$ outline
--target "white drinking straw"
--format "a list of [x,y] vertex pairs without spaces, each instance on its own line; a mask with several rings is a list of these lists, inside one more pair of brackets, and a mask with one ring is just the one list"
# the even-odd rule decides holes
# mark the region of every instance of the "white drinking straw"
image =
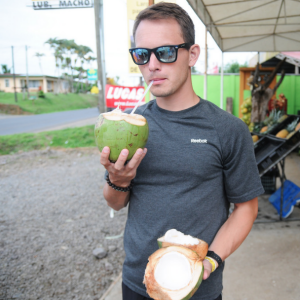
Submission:
[[140,104],[140,103],[145,96],[149,90],[153,83],[153,81],[151,81],[149,85],[143,94],[140,98],[138,102],[134,108],[131,112],[130,114],[134,114],[135,111]]

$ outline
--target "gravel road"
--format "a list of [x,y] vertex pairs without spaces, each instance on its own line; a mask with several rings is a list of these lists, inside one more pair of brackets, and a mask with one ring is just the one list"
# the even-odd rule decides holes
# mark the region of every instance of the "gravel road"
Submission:
[[[102,195],[104,168],[100,165],[98,149],[93,148],[74,149],[35,151],[4,156],[0,156],[0,299],[18,299],[25,300],[46,299],[68,300],[72,299],[89,300],[99,300],[121,271],[124,258],[123,241],[122,234],[124,229],[127,212],[126,208],[116,213],[114,218],[110,218],[110,211]],[[271,261],[278,261],[277,257],[288,253],[287,258],[299,254],[296,238],[289,239],[293,246],[280,250],[277,246],[280,235],[285,236],[284,230],[293,225],[276,223],[278,224],[257,224],[254,228],[266,227],[281,230],[278,234],[274,233],[269,244],[274,246]],[[286,176],[300,186],[300,158],[295,152],[286,159]],[[268,200],[268,196],[260,196],[258,220],[263,221],[278,219],[278,215]],[[296,279],[299,272],[293,260],[288,261],[293,265],[286,264],[290,276],[285,276],[286,286],[298,285]],[[247,246],[252,254],[252,242],[259,242],[258,253],[264,245],[266,238],[257,236],[260,232],[252,229],[253,238]],[[107,256],[99,260],[92,254],[95,248],[102,248],[107,252]],[[290,230],[292,238],[300,225],[297,221]],[[300,209],[295,209],[291,216],[300,218]],[[239,279],[239,272],[235,276],[231,276],[233,284]],[[241,288],[237,290],[237,294],[246,287],[242,280]],[[282,274],[269,268],[269,274]],[[244,259],[237,269],[245,267]],[[293,289],[293,295],[299,295],[298,289]],[[268,282],[261,285],[269,288]],[[284,282],[281,276],[278,281]],[[241,257],[246,257],[244,251]],[[237,297],[227,299],[242,299]],[[246,286],[253,288],[252,284]],[[296,249],[293,253],[290,249]],[[257,279],[257,276],[249,276]]]
[[[49,150],[43,151],[36,151],[6,156],[0,156],[0,299],[99,299],[112,282],[120,273],[124,257],[122,233],[124,229],[127,211],[116,212],[114,218],[110,218],[110,211],[102,195],[104,168],[100,165],[98,150],[94,149],[58,150]],[[93,256],[93,249],[103,247],[108,253],[105,258],[99,259]]]

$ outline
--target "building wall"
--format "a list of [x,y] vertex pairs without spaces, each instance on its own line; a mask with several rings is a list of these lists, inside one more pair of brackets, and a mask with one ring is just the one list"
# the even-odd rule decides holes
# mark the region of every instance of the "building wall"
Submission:
[[[239,79],[239,75],[225,75],[223,83],[223,109],[226,110],[226,97],[233,97],[233,114],[238,116],[239,108],[239,90],[240,84]],[[219,107],[221,107],[221,75],[207,75],[207,99]],[[203,97],[204,93],[204,75],[192,75],[192,81],[193,87],[195,91],[198,96]]]
[[[50,92],[54,92],[55,86],[58,87],[58,80],[54,78],[50,78],[44,77],[38,76],[40,77],[29,77],[29,81],[37,81],[39,82],[37,87],[29,87],[29,92],[33,93],[38,91],[40,86],[45,93],[49,92],[48,90],[47,83],[48,80],[51,84],[51,88]],[[0,78],[0,89],[1,91],[13,93],[14,91],[14,84],[13,77],[10,77],[6,78]],[[24,80],[25,83],[27,83],[26,77],[16,77],[16,91],[18,92],[22,92],[22,86],[21,82]],[[68,83],[66,80],[64,85],[64,81],[60,81],[60,91],[61,93],[68,92]],[[8,79],[9,81],[9,87],[5,87],[5,80]]]
[[[0,78],[0,90],[6,92],[14,92],[14,82],[13,78],[7,77],[9,78]],[[21,83],[19,78],[17,78],[15,79],[17,90],[17,92],[20,92],[21,88]],[[5,85],[5,81],[8,80],[9,80],[9,87],[6,87]]]
[[[300,109],[300,75],[286,75],[282,83],[276,93],[277,97],[281,92],[285,95],[288,100],[288,105],[287,114],[297,114]],[[239,102],[240,76],[238,75],[224,75],[223,104],[223,109],[226,110],[226,97],[233,97],[233,115],[238,117],[240,108]],[[207,99],[215,104],[220,107],[220,99],[221,75],[207,75]],[[204,75],[192,75],[192,81],[193,87],[195,91],[198,96],[203,97],[204,91]],[[279,80],[280,76],[278,76],[277,81]]]
[[[281,92],[282,93],[284,94],[288,101],[288,108],[287,110],[288,114],[297,114],[300,109],[300,75],[285,75],[285,77],[282,83],[278,89],[277,94],[278,96]],[[277,82],[280,78],[280,76],[277,76]]]

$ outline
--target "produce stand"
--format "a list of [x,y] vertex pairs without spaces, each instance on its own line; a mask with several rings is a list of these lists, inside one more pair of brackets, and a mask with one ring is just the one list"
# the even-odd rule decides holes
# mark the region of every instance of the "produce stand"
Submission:
[[[282,215],[283,200],[284,186],[284,181],[286,180],[285,169],[285,158],[295,149],[300,145],[300,130],[297,131],[292,137],[288,139],[284,139],[276,137],[275,136],[281,129],[285,128],[287,124],[294,120],[298,118],[300,119],[300,116],[290,115],[286,120],[276,126],[265,135],[259,134],[258,135],[260,138],[254,145],[255,156],[258,169],[260,177],[261,177],[271,170],[276,170],[281,182],[281,188],[280,209],[279,220],[267,221],[268,222],[275,222],[283,220]],[[299,218],[290,218],[286,221],[299,221]],[[256,133],[250,133],[253,135]]]

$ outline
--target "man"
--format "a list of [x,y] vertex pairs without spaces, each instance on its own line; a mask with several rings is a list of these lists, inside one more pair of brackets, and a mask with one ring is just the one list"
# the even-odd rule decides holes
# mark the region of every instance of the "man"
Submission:
[[[124,237],[124,247],[126,254],[123,270],[123,299],[134,300],[149,299],[142,281],[148,257],[157,249],[156,239],[172,228],[206,241],[209,245],[209,256],[204,262],[204,280],[192,299],[199,300],[207,300],[222,299],[222,272],[224,268],[224,260],[239,247],[250,231],[257,214],[258,207],[257,196],[263,192],[255,161],[252,140],[247,127],[242,121],[222,110],[208,101],[199,98],[193,91],[191,77],[191,67],[195,65],[200,53],[200,48],[195,43],[194,25],[186,12],[176,4],[160,3],[147,8],[139,14],[135,22],[134,33],[136,48],[130,50],[134,60],[148,85],[153,80],[151,91],[156,99],[138,108],[137,113],[143,115],[149,123],[149,138],[145,150],[138,149],[133,158],[125,165],[128,150],[123,149],[116,163],[109,162],[109,148],[105,147],[102,151],[100,161],[107,171],[109,184],[105,185],[103,192],[109,206],[118,211],[129,204],[128,216]],[[236,206],[228,219],[229,202]],[[122,187],[124,191],[116,191],[115,187]],[[135,184],[130,191],[132,179]]]

